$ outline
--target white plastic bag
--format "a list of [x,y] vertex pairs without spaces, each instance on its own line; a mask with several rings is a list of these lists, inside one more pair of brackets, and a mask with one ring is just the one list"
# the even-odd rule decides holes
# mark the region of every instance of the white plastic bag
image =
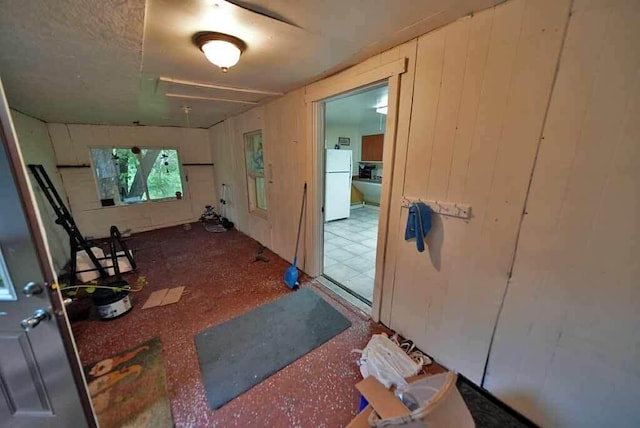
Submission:
[[407,384],[405,378],[417,374],[421,368],[422,365],[414,361],[395,343],[385,335],[381,334],[374,334],[363,350],[354,352],[361,352],[361,356],[358,362],[363,377],[373,376],[388,389],[392,384],[399,388],[404,388]]

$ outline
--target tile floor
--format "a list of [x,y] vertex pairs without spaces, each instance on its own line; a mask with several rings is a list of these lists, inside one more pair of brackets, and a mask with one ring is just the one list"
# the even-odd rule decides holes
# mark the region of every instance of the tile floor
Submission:
[[351,216],[347,219],[333,221],[325,224],[324,231],[324,274],[368,300],[372,302],[375,270],[379,208],[374,206],[367,205],[362,207],[355,207],[351,209]]

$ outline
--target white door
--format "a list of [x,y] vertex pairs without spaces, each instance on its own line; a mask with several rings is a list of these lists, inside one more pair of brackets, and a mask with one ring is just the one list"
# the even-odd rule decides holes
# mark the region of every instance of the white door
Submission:
[[325,180],[325,221],[330,221],[340,219],[348,218],[350,214],[351,177],[350,173],[341,172],[343,173],[327,173]]
[[59,293],[49,290],[44,278],[51,280],[51,274],[47,274],[50,262],[43,244],[44,240],[35,218],[35,207],[28,190],[28,177],[21,162],[10,116],[0,81],[0,208],[0,300],[0,426],[5,427],[82,427],[95,425],[76,354],[72,350],[68,355],[65,348],[60,328],[69,335],[64,312],[61,308]]

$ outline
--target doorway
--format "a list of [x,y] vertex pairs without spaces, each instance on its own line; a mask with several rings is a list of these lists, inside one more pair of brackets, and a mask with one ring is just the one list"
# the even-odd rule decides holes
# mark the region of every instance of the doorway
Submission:
[[322,275],[350,294],[370,306],[373,300],[378,233],[378,225],[382,188],[384,135],[386,131],[386,120],[388,109],[388,85],[387,82],[338,96],[324,101],[324,168],[322,179],[324,187],[323,250]]

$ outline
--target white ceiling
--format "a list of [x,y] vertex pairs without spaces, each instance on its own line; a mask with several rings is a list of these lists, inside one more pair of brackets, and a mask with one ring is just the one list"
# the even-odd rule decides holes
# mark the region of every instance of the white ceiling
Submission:
[[[196,88],[158,82],[159,77],[280,92],[286,92],[339,70],[474,11],[481,10],[503,0],[324,0],[233,0],[146,0],[97,0],[0,0],[0,71],[11,107],[49,122],[117,124],[132,124],[208,127],[229,116],[252,107],[247,104],[165,97],[165,92],[210,97],[241,99],[261,102],[269,98],[263,95],[241,96],[235,92]],[[197,31],[214,31],[230,33],[244,40],[248,46],[239,63],[225,75],[209,63],[190,40]],[[183,110],[184,106],[192,107],[187,119]]]
[[368,129],[382,129],[387,116],[376,112],[376,107],[387,106],[388,86],[384,86],[375,88],[359,93],[326,102],[325,109],[325,121],[327,127],[336,126],[345,126],[357,128],[361,130]]

